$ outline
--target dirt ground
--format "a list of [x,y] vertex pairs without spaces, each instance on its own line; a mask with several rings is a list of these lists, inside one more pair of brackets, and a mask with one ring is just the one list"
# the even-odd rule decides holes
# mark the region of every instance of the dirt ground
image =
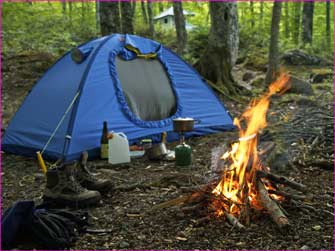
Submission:
[[[193,147],[193,165],[187,168],[175,167],[173,162],[153,162],[146,159],[133,159],[130,164],[112,166],[101,160],[88,162],[91,168],[102,176],[110,178],[115,183],[115,189],[104,197],[97,207],[89,208],[92,224],[90,228],[107,230],[111,232],[96,234],[83,234],[72,248],[77,249],[231,249],[243,250],[248,249],[295,249],[334,250],[334,172],[332,168],[326,169],[316,165],[308,165],[303,161],[304,157],[294,148],[295,144],[286,141],[278,143],[273,136],[274,141],[285,149],[269,162],[278,163],[277,157],[285,155],[288,159],[287,164],[277,165],[272,169],[274,173],[281,174],[307,186],[310,198],[303,203],[308,207],[300,208],[288,203],[283,204],[291,224],[290,230],[281,234],[266,212],[259,212],[252,217],[251,225],[244,230],[232,229],[222,218],[215,218],[202,225],[195,224],[197,216],[182,213],[179,206],[175,206],[157,210],[152,209],[154,205],[188,194],[186,188],[206,183],[211,173],[211,149],[216,146],[226,144],[237,137],[236,133],[231,132],[190,139],[188,143]],[[45,180],[34,159],[17,156],[2,152],[2,210],[8,209],[16,200],[31,199],[41,203]],[[2,96],[3,112],[3,127],[6,128],[8,121],[42,72],[48,67],[52,60],[38,57],[33,63],[26,57],[10,59],[4,59]],[[282,98],[276,98],[272,103],[269,114],[281,111],[280,113],[291,112],[304,114],[307,105],[316,105],[312,102],[297,102],[293,100],[281,103]],[[322,97],[330,99],[331,108],[325,110],[329,116],[333,117],[333,97],[332,80],[328,80],[328,84],[323,84],[325,88],[315,88],[315,96],[325,93]],[[238,116],[248,104],[231,101],[225,101],[226,106],[234,116]],[[269,127],[274,126],[279,119],[270,119]],[[18,249],[27,249],[27,245],[21,245]],[[290,119],[286,119],[285,123],[290,125]],[[169,149],[173,148],[174,144],[169,144]],[[332,125],[334,121],[326,120]],[[330,141],[333,148],[333,137]],[[295,139],[299,141],[298,135]]]

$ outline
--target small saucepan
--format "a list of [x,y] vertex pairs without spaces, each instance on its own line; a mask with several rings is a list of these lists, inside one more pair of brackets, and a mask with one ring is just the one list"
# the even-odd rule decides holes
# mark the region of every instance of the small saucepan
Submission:
[[181,117],[173,119],[173,128],[175,132],[189,132],[193,130],[194,126],[194,124],[200,123],[200,120],[196,120],[192,118],[184,118]]

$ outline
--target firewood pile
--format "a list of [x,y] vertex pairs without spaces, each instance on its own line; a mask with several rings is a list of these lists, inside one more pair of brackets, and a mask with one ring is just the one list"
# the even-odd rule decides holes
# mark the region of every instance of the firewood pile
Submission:
[[[276,224],[281,232],[285,232],[291,228],[287,212],[284,208],[285,205],[294,206],[300,208],[306,208],[311,211],[317,210],[308,205],[304,205],[304,201],[311,197],[304,185],[292,179],[274,174],[259,161],[258,165],[261,169],[254,171],[251,179],[253,183],[249,185],[244,184],[238,190],[239,203],[229,198],[224,194],[217,194],[215,191],[223,176],[225,176],[229,170],[230,163],[220,158],[222,152],[226,151],[227,147],[223,146],[212,149],[212,154],[211,173],[210,178],[207,183],[190,189],[194,191],[189,195],[159,204],[154,208],[159,209],[172,206],[179,206],[182,212],[196,217],[195,224],[200,225],[214,219],[223,218],[233,228],[241,230],[245,229],[251,224],[251,220],[261,213],[269,215]],[[264,160],[276,146],[273,142],[264,142],[258,153],[260,161]],[[246,169],[252,174],[251,166]]]

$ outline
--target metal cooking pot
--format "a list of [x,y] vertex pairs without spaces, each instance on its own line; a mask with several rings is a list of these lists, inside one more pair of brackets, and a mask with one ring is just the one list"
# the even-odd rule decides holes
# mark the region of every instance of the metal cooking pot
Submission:
[[146,151],[146,154],[150,160],[160,160],[164,158],[164,157],[168,152],[167,148],[165,143],[167,134],[165,131],[163,134],[162,132],[162,142],[158,144],[153,145],[153,146]]
[[188,132],[193,130],[194,126],[194,124],[199,123],[200,123],[200,120],[196,120],[192,118],[184,118],[178,117],[180,118],[173,119],[173,128],[175,132]]

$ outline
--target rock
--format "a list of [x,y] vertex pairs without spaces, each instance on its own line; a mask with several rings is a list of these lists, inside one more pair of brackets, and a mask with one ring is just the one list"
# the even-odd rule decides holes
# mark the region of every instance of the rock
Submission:
[[248,81],[255,78],[256,77],[256,73],[252,71],[248,71],[244,73],[242,79],[244,81]]
[[323,72],[325,73],[320,72],[320,73],[311,74],[310,77],[311,84],[312,83],[321,83],[325,80],[323,79],[331,78],[333,77],[333,73],[327,72]]
[[264,78],[265,80],[264,76],[260,76],[256,77],[256,78],[252,80],[250,84],[253,86],[259,87],[264,84]]
[[311,84],[294,76],[291,75],[289,81],[290,85],[291,83],[291,87],[288,91],[288,93],[302,94],[305,95],[309,96],[314,94]]
[[321,226],[320,225],[316,225],[311,228],[316,231],[320,231],[321,230]]
[[130,246],[130,244],[129,243],[125,241],[121,241],[119,244],[119,247],[122,248],[126,248]]
[[286,64],[293,65],[328,65],[329,62],[319,57],[312,55],[310,55],[300,50],[297,49],[293,50],[285,52],[281,58]]
[[310,247],[306,245],[302,245],[304,246],[300,247],[300,250],[309,250],[310,248]]

